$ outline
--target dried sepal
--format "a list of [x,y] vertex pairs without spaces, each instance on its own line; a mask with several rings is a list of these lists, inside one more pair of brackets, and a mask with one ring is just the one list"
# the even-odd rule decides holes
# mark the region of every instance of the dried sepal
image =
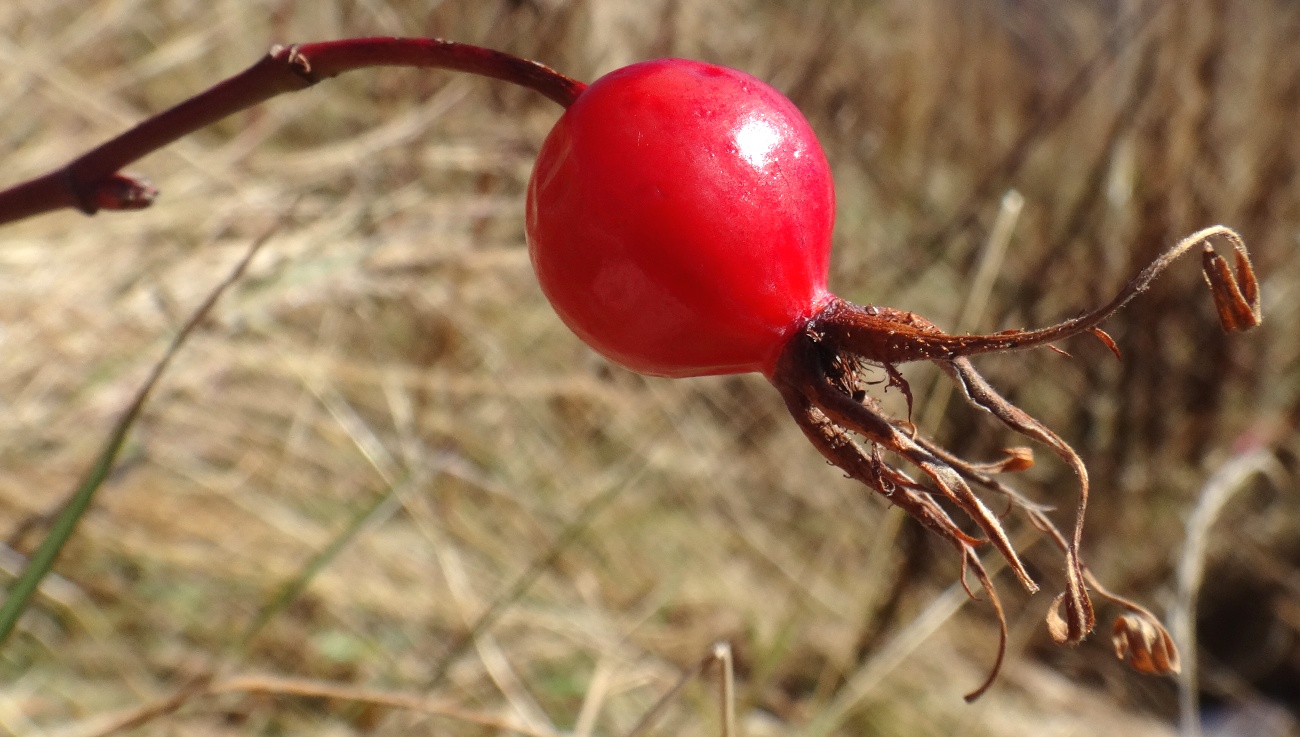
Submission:
[[1065,598],[1065,593],[1061,593],[1054,600],[1047,613],[1045,620],[1049,634],[1055,643],[1062,644],[1068,640],[1069,634],[1069,627],[1065,618],[1061,612],[1062,605]]
[[972,463],[970,467],[977,470],[981,473],[994,474],[1022,472],[1033,467],[1034,463],[1034,455],[1032,449],[1023,446],[1002,449],[1004,457],[997,461],[982,463]]
[[1082,574],[1078,572],[1079,564],[1076,557],[1071,564],[1067,564],[1067,589],[1056,597],[1045,619],[1049,633],[1055,643],[1073,645],[1082,642],[1095,627],[1095,614],[1093,606],[1082,580]]
[[1243,240],[1235,231],[1224,226],[1211,226],[1188,236],[1164,252],[1126,284],[1109,303],[1045,328],[1005,330],[989,334],[954,335],[943,332],[927,320],[909,312],[877,306],[862,308],[841,301],[833,302],[818,318],[819,328],[829,338],[870,363],[881,365],[895,365],[912,361],[944,361],[990,353],[999,353],[1045,346],[1063,352],[1050,344],[1078,335],[1090,332],[1147,289],[1158,276],[1175,261],[1198,246],[1211,251],[1213,239],[1223,238],[1233,243],[1237,276],[1223,263],[1210,266],[1210,258],[1222,260],[1212,254],[1204,257],[1203,268],[1216,303],[1228,307],[1232,316],[1224,325],[1229,330],[1248,329],[1261,321],[1259,289]]
[[1112,630],[1112,640],[1117,657],[1139,672],[1152,675],[1166,675],[1179,673],[1181,668],[1179,652],[1169,632],[1148,612],[1143,610],[1128,613],[1116,618]]
[[1110,335],[1100,328],[1094,327],[1088,331],[1101,342],[1114,354],[1117,359],[1122,360],[1122,354],[1117,344]]
[[984,682],[975,689],[963,696],[968,703],[975,701],[991,687],[1000,673],[1005,658],[1008,642],[1008,626],[1004,610],[992,581],[973,549],[967,547],[962,552],[962,564],[961,581],[967,592],[973,598],[977,598],[971,592],[966,583],[966,572],[968,568],[972,570],[987,593],[989,602],[994,609],[999,625],[999,640],[995,660]]
[[1084,574],[1088,584],[1099,595],[1128,611],[1116,618],[1112,628],[1112,641],[1117,657],[1139,672],[1154,675],[1174,674],[1180,672],[1180,659],[1178,650],[1171,635],[1152,612],[1135,602],[1107,590],[1086,568]]
[[1262,317],[1258,283],[1245,248],[1240,239],[1234,233],[1229,236],[1234,246],[1235,274],[1229,268],[1225,259],[1217,254],[1207,241],[1203,251],[1203,271],[1211,292],[1222,327],[1227,332],[1247,330],[1260,324]]
[[[1065,353],[1051,343],[1089,332],[1119,357],[1118,345],[1098,325],[1143,291],[1172,262],[1199,246],[1205,246],[1203,267],[1225,328],[1242,330],[1259,323],[1259,287],[1240,236],[1219,225],[1186,237],[1141,271],[1106,305],[1055,325],[1037,330],[1014,330],[985,335],[950,335],[916,314],[882,306],[859,307],[835,298],[786,345],[771,378],[804,433],[829,461],[877,492],[957,549],[961,562],[960,582],[972,599],[978,598],[966,577],[973,574],[983,586],[999,620],[1000,638],[997,659],[987,680],[967,697],[970,701],[984,693],[1000,670],[1006,647],[1006,620],[992,582],[975,552],[985,544],[999,552],[1027,592],[1038,590],[999,520],[971,487],[976,485],[1001,494],[1064,553],[1066,586],[1047,612],[1047,627],[1055,642],[1078,644],[1095,628],[1095,612],[1089,590],[1127,609],[1113,626],[1116,653],[1145,674],[1177,672],[1179,654],[1166,630],[1150,612],[1105,590],[1082,562],[1080,551],[1090,488],[1089,477],[1081,458],[1062,438],[999,394],[972,366],[969,356],[1043,346]],[[903,392],[911,416],[912,395],[896,364],[919,360],[932,361],[954,381],[968,403],[989,413],[1010,430],[1048,447],[1076,473],[1079,483],[1073,526],[1068,536],[1046,515],[1049,508],[1022,495],[995,476],[1027,469],[1034,463],[1029,448],[1011,448],[1001,460],[978,463],[959,458],[919,431],[909,420],[889,416],[868,392],[867,368],[884,369],[887,386]],[[1226,238],[1236,249],[1235,272],[1209,247],[1215,238]],[[938,500],[945,500],[978,527],[982,538],[964,532]],[[915,478],[893,464],[896,458],[921,473]]]

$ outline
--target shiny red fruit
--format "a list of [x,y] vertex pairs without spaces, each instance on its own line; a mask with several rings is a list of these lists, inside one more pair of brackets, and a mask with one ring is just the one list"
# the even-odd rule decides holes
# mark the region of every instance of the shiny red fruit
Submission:
[[544,292],[564,322],[587,343],[613,361],[640,373],[674,377],[761,371],[769,374],[785,341],[831,299],[826,286],[834,212],[834,187],[825,155],[806,120],[788,99],[760,80],[736,70],[693,61],[666,59],[630,65],[596,80],[567,109],[543,144],[528,189],[527,232],[531,258]]

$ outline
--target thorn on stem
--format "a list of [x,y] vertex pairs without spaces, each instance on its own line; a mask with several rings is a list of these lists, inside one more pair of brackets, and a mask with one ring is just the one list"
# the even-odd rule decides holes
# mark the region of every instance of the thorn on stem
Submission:
[[287,68],[307,82],[309,86],[317,83],[321,80],[314,75],[310,59],[301,52],[301,44],[281,45],[277,44],[270,49],[268,56],[285,64]]
[[100,210],[140,210],[152,205],[159,193],[145,177],[130,174],[116,173],[106,179],[94,184],[87,188],[82,197],[82,210],[88,214],[93,214]]
[[115,210],[124,211],[145,209],[151,205],[160,193],[144,176],[115,172],[97,181],[83,182],[69,169],[63,173],[66,190],[71,193],[78,209],[86,215],[93,215],[102,210]]

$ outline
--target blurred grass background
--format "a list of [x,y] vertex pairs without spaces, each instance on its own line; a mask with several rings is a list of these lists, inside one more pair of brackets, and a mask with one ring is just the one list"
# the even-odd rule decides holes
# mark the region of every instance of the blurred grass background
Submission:
[[[79,481],[115,419],[175,329],[258,235],[291,212],[244,279],[182,353],[132,435],[126,456],[0,659],[0,728],[14,734],[94,734],[105,719],[172,693],[195,673],[269,674],[441,699],[548,730],[621,735],[719,638],[735,646],[747,734],[1172,734],[1174,683],[1136,675],[1113,660],[1104,630],[1079,649],[1053,648],[1041,624],[1050,596],[1026,597],[1005,581],[1013,650],[1000,683],[974,707],[960,701],[991,661],[997,631],[987,607],[968,605],[894,661],[881,657],[956,580],[952,553],[822,462],[760,376],[674,381],[641,378],[605,363],[564,330],[535,286],[524,245],[522,194],[536,149],[560,110],[533,92],[434,71],[357,72],[236,116],[141,161],[164,195],[143,213],[51,214],[4,228],[0,246],[0,528],[8,538],[0,564],[10,576],[40,536],[41,521]],[[914,310],[947,327],[986,331],[1051,322],[1106,300],[1126,278],[1181,236],[1218,221],[1242,231],[1265,288],[1265,326],[1245,336],[1221,336],[1195,265],[1181,264],[1107,326],[1126,356],[1120,363],[1092,341],[1071,342],[1071,360],[1045,350],[979,361],[993,383],[1077,446],[1096,478],[1085,556],[1111,587],[1165,611],[1189,513],[1206,478],[1230,457],[1262,445],[1289,464],[1297,449],[1300,196],[1300,6],[1281,0],[1153,2],[750,0],[372,0],[361,3],[19,0],[0,5],[0,135],[5,185],[43,172],[122,129],[249,65],[272,44],[364,35],[435,35],[511,51],[585,80],[642,57],[684,55],[746,69],[788,93],[813,122],[835,167],[840,209],[831,287],[844,298]],[[1260,734],[1295,734],[1300,696],[1300,507],[1289,474],[1239,494],[1211,539],[1200,623],[1203,698],[1224,735],[1244,720]],[[196,699],[135,729],[139,734],[479,734],[493,729],[337,699],[237,693]],[[986,419],[934,391],[934,372],[909,367],[923,422],[954,450],[977,459],[1015,441]],[[1025,201],[983,310],[963,314],[1003,193],[1014,187]],[[449,650],[578,520],[583,526],[534,583],[438,678]],[[366,527],[293,601],[246,641],[245,634],[281,588],[360,518]],[[657,734],[717,734],[713,686],[699,681],[671,706]],[[1075,490],[1067,470],[1044,455],[1019,488],[1068,510]],[[1048,591],[1058,589],[1059,557],[1040,544],[1027,555]]]

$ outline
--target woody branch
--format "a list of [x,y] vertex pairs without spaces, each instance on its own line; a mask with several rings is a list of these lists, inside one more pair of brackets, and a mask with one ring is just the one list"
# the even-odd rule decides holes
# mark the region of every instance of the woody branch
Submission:
[[0,191],[0,225],[63,208],[76,208],[89,215],[102,209],[129,210],[147,207],[158,194],[145,180],[119,171],[124,167],[196,130],[284,93],[305,89],[320,81],[356,69],[386,66],[436,68],[462,71],[511,82],[537,91],[566,108],[586,86],[541,64],[490,49],[438,39],[385,37],[351,39],[276,47],[251,67],[156,115],[51,172]]

